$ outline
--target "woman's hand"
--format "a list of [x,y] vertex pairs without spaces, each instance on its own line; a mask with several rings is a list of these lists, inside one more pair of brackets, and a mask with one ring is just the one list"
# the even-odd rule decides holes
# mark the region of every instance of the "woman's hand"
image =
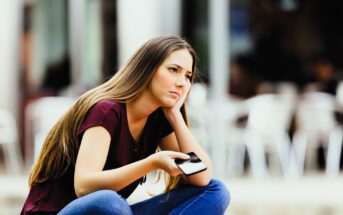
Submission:
[[167,119],[168,119],[172,116],[173,116],[178,113],[180,113],[180,110],[186,99],[189,91],[191,87],[191,85],[192,84],[188,83],[183,87],[182,92],[179,98],[175,104],[174,106],[170,107],[162,107],[162,109]]
[[190,158],[189,155],[188,155],[184,153],[171,151],[160,151],[162,152],[157,152],[153,154],[149,157],[152,161],[155,167],[159,169],[162,169],[168,173],[173,177],[181,174],[182,173],[180,169],[177,166],[175,162],[176,157],[177,158],[184,159],[188,159]]

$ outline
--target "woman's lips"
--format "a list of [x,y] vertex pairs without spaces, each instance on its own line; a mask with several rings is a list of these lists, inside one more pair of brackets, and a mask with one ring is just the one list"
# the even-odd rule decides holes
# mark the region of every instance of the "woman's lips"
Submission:
[[170,94],[177,99],[181,96],[180,95],[178,92],[174,91],[170,91]]

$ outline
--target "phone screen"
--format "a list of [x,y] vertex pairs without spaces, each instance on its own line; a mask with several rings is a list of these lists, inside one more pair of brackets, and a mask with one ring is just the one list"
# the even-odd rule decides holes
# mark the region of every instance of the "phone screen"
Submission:
[[185,175],[190,175],[206,170],[207,168],[206,166],[201,160],[194,152],[191,152],[186,154],[190,155],[190,159],[186,160],[180,159],[175,159],[175,161],[177,165]]

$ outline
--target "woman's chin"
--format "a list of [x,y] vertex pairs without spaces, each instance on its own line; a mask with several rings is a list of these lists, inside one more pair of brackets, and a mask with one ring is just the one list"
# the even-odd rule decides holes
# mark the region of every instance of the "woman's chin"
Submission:
[[164,108],[165,107],[169,107],[169,108],[174,106],[175,105],[177,101],[173,99],[167,99],[169,100],[165,100],[163,103]]

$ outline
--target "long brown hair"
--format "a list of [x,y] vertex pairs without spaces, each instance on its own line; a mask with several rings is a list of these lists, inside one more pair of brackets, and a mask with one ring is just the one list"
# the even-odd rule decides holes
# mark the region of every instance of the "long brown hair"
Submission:
[[[190,45],[183,39],[176,36],[161,36],[151,39],[143,44],[122,68],[110,79],[99,86],[88,91],[79,97],[77,101],[53,127],[48,134],[44,142],[41,153],[30,174],[29,181],[30,186],[48,181],[54,180],[64,175],[68,168],[75,165],[79,147],[79,143],[77,134],[79,127],[88,111],[98,102],[104,99],[112,99],[122,103],[132,101],[136,99],[151,80],[157,69],[170,54],[174,51],[182,49],[187,49],[193,58],[193,63],[192,67],[193,73],[192,81],[196,72],[196,54]],[[170,179],[167,185],[167,191],[177,186],[179,178],[175,177]],[[181,108],[182,114],[187,124],[187,118],[184,104]]]

